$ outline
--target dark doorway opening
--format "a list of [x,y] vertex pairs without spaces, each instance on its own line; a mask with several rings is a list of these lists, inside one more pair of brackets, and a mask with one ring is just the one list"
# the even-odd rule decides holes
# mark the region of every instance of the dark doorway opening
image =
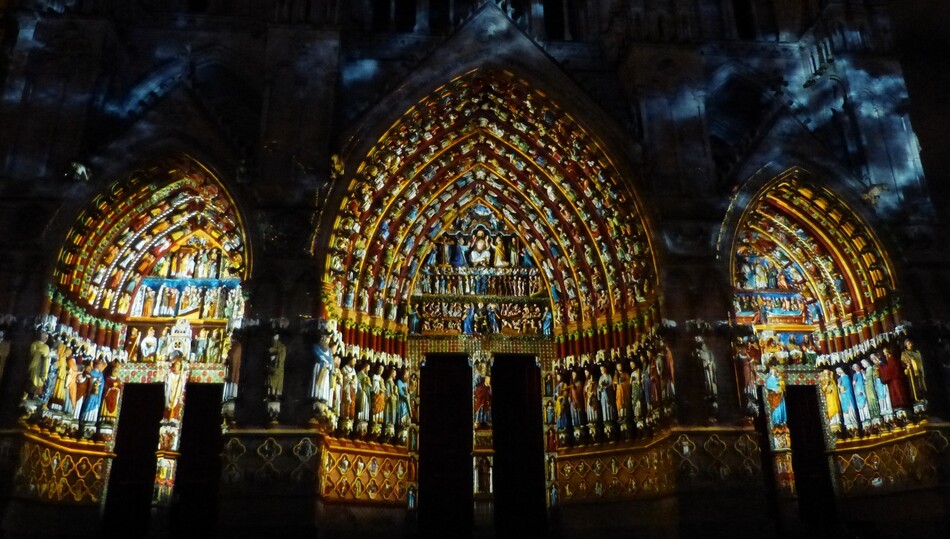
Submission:
[[182,422],[181,440],[179,448],[180,454],[176,476],[173,503],[170,510],[170,522],[172,534],[184,533],[191,534],[211,534],[215,529],[218,507],[217,503],[220,472],[220,457],[222,450],[221,421],[222,384],[188,384],[186,388],[186,401]]
[[801,521],[806,531],[821,535],[832,533],[837,527],[837,519],[834,494],[825,443],[817,391],[815,386],[786,386],[787,419],[791,441],[793,467]]
[[470,536],[473,523],[473,474],[472,455],[473,441],[472,372],[466,355],[433,355],[427,355],[420,373],[419,462],[419,528],[425,537],[455,537]]
[[541,394],[541,372],[534,356],[520,355],[496,355],[492,369],[493,407],[493,439],[495,451],[494,468],[494,504],[496,531],[499,537],[530,537],[545,535],[547,522],[544,493],[544,457]]
[[148,530],[151,505],[153,494],[157,460],[156,452],[159,444],[159,425],[164,409],[164,386],[160,384],[127,384],[124,389],[121,411],[117,428],[115,451],[116,456],[112,463],[103,519],[104,536],[144,537]]

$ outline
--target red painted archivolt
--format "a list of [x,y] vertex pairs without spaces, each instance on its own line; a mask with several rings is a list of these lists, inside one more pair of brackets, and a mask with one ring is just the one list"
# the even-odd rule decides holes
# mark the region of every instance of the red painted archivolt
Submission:
[[[421,260],[457,217],[475,204],[487,207],[515,230],[541,268],[547,289],[553,292],[552,311],[557,313],[557,335],[568,338],[636,326],[648,329],[647,313],[655,310],[657,280],[649,234],[632,191],[594,139],[583,127],[545,96],[509,74],[475,71],[450,82],[413,107],[379,140],[348,185],[330,241],[326,277],[331,316],[367,326],[405,333],[408,302]],[[392,317],[375,316],[360,306],[377,305],[381,300]],[[633,339],[611,339],[610,346],[621,346]]]
[[[871,230],[845,202],[831,192],[802,177],[804,171],[791,169],[763,188],[744,212],[737,234],[733,258],[733,284],[739,297],[760,294],[798,292],[806,305],[814,303],[811,316],[803,315],[800,324],[837,337],[827,344],[831,351],[847,348],[894,327],[898,300],[891,265],[880,243]],[[769,271],[779,274],[777,286],[759,286],[747,275],[755,263],[748,264],[749,259],[761,261],[769,270],[762,270],[763,275]],[[740,323],[766,324],[760,316],[744,317],[739,313]]]
[[98,196],[80,215],[67,237],[54,273],[51,294],[51,312],[69,325],[90,324],[116,328],[128,318],[132,301],[143,277],[150,275],[155,264],[165,255],[196,235],[227,254],[231,275],[246,279],[248,268],[244,227],[232,201],[210,171],[189,157],[165,161],[135,172],[127,179],[113,184],[109,191]]

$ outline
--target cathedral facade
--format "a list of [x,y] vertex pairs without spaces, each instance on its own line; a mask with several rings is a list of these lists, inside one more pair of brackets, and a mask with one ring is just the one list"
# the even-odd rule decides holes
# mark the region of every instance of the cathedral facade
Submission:
[[372,0],[1,0],[0,166],[0,390],[0,526],[8,536],[55,536],[305,533],[322,537],[463,536],[944,536],[948,531],[950,328],[947,251],[913,125],[888,2],[812,0]]

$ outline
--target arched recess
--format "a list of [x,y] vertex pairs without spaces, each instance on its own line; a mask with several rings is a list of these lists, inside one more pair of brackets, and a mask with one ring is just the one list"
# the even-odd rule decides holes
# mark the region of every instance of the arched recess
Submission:
[[[898,300],[892,266],[883,247],[869,226],[841,198],[812,180],[801,169],[790,169],[760,189],[745,208],[736,234],[731,258],[733,283],[736,292],[734,307],[738,322],[759,325],[797,325],[820,332],[822,353],[842,352],[896,326]],[[798,309],[772,309],[755,298],[755,290],[787,291],[797,296],[791,301]]]
[[[653,326],[657,317],[657,274],[649,232],[635,195],[591,133],[544,94],[509,73],[472,71],[439,88],[410,109],[382,136],[349,181],[329,240],[324,277],[326,314],[344,323],[344,341],[391,353],[402,353],[400,336],[408,335],[413,295],[422,291],[420,276],[434,245],[444,245],[459,232],[458,226],[480,214],[501,228],[484,230],[494,241],[504,228],[504,252],[523,248],[539,270],[544,299],[553,314],[552,334],[559,343],[559,356],[590,354],[630,344]],[[435,264],[451,265],[443,256]]]
[[753,328],[750,334],[737,340],[735,349],[747,411],[756,412],[757,385],[764,386],[766,418],[781,492],[795,493],[790,436],[786,421],[785,385],[817,385],[824,430],[832,451],[839,444],[861,444],[904,427],[926,409],[925,395],[915,389],[908,362],[923,367],[917,352],[905,348],[894,267],[879,238],[868,223],[844,199],[801,168],[791,168],[764,184],[745,204],[732,239],[729,257],[733,291],[733,317],[738,324]]
[[[352,174],[335,164],[341,182],[331,197],[335,216],[324,243],[323,305],[332,337],[319,347],[323,371],[346,380],[359,379],[353,367],[395,378],[400,406],[395,414],[374,419],[330,394],[324,374],[315,374],[315,418],[329,434],[407,445],[392,458],[408,458],[413,470],[418,454],[419,368],[428,352],[468,355],[473,369],[474,477],[477,502],[492,498],[489,483],[494,434],[484,398],[493,354],[523,354],[537,357],[544,382],[544,461],[551,464],[560,449],[607,440],[633,439],[633,432],[646,433],[672,416],[673,380],[671,355],[657,334],[660,312],[656,263],[649,225],[631,185],[593,132],[530,83],[506,71],[474,69],[437,88],[406,111],[378,140]],[[568,414],[566,400],[570,386],[594,388],[599,380],[633,374],[639,380],[641,369],[656,391],[638,396],[629,415]],[[547,473],[545,492],[574,489]],[[415,484],[398,497],[414,507]],[[347,451],[328,437],[331,456]],[[564,414],[555,420],[555,400]]]
[[[225,383],[233,332],[241,327],[244,309],[243,285],[251,270],[246,228],[234,201],[211,170],[187,155],[160,160],[135,171],[111,185],[86,206],[66,236],[49,285],[29,371],[33,386],[24,402],[26,425],[38,444],[55,439],[57,450],[68,453],[74,445],[105,460],[112,457],[124,383],[165,383],[165,401],[158,451],[156,503],[165,503],[171,498],[186,382]],[[63,479],[83,496],[73,494],[76,502],[100,501],[108,479],[108,466],[96,467],[97,481],[78,481],[56,470],[42,471],[42,461],[23,461],[29,469],[20,471],[32,481],[58,483]],[[36,483],[25,491],[51,494],[55,490]]]

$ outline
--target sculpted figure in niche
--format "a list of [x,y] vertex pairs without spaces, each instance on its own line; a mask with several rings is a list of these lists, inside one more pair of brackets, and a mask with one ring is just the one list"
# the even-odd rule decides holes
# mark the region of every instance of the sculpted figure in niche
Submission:
[[150,362],[155,361],[158,345],[158,340],[155,335],[155,331],[154,327],[148,327],[147,334],[141,341],[139,348],[139,361]]
[[118,411],[120,397],[123,384],[119,377],[120,373],[120,364],[116,361],[112,361],[104,373],[104,388],[101,408],[99,418],[102,423],[109,422],[113,425],[118,418]]
[[59,354],[56,361],[56,377],[50,397],[48,401],[48,405],[51,410],[64,411],[66,404],[67,390],[66,385],[70,367],[67,362],[72,359],[72,347],[67,345]]
[[36,339],[31,343],[30,350],[30,362],[29,366],[30,378],[30,385],[29,392],[34,397],[40,397],[47,378],[49,368],[50,348],[47,343],[48,335],[45,331],[41,331]]
[[182,408],[186,379],[186,375],[182,369],[183,360],[179,357],[174,357],[172,361],[165,383],[165,407],[163,419],[168,420],[176,420],[180,419]]
[[312,372],[310,397],[318,402],[328,404],[331,399],[331,382],[333,366],[333,355],[336,347],[330,345],[330,335],[323,335],[318,343],[314,348],[315,361]]
[[865,375],[860,363],[855,363],[852,368],[854,374],[852,376],[852,383],[857,415],[861,423],[861,427],[866,430],[870,425],[871,415],[868,396],[866,390],[866,383]]
[[618,421],[622,430],[626,430],[630,407],[631,398],[631,379],[630,374],[624,371],[622,363],[618,362],[615,365],[615,373],[613,381],[615,389],[615,398]]
[[772,366],[766,379],[765,384],[767,395],[767,400],[771,413],[772,426],[778,426],[785,425],[787,421],[786,407],[785,402],[785,383],[779,376],[776,367]]
[[476,375],[476,383],[474,388],[473,395],[475,413],[474,422],[476,428],[483,427],[491,425],[492,392],[490,382],[485,363],[481,363],[478,368],[478,372]]
[[903,349],[901,355],[901,360],[910,387],[911,395],[915,402],[925,402],[926,392],[926,386],[923,368],[923,361],[920,352],[915,349],[913,342],[909,339],[905,339],[903,343]]
[[638,428],[643,426],[643,404],[644,390],[641,376],[641,372],[634,360],[629,361],[630,371],[630,401],[632,416],[634,421]]
[[499,268],[505,268],[509,267],[508,255],[505,246],[503,237],[499,235],[495,240],[494,247],[494,267]]
[[555,402],[555,412],[558,431],[566,431],[570,425],[570,395],[571,387],[568,381],[565,373],[559,373],[557,376],[558,381],[555,390],[556,399]]
[[361,436],[366,434],[372,411],[371,405],[372,401],[372,380],[369,374],[370,364],[367,360],[360,368],[357,373],[357,403],[358,431]]
[[170,351],[169,347],[171,343],[170,329],[169,327],[165,327],[160,338],[157,340],[156,359],[158,361],[165,361]]
[[372,384],[371,393],[372,397],[371,408],[371,420],[374,425],[374,433],[378,434],[384,419],[386,404],[386,396],[385,383],[383,375],[384,371],[384,365],[380,364],[376,366],[376,371],[371,378]]
[[840,405],[840,401],[836,381],[830,370],[822,370],[819,377],[819,386],[825,398],[826,408],[826,416],[831,432],[836,434],[841,432]]
[[475,235],[471,248],[470,257],[472,267],[488,267],[492,254],[487,235],[483,230],[479,230]]
[[94,362],[89,374],[89,381],[86,387],[86,395],[83,401],[82,410],[80,416],[80,421],[84,426],[89,425],[95,425],[99,417],[99,411],[102,400],[102,395],[105,389],[105,378],[103,374],[105,363],[102,359],[98,359]]
[[132,327],[129,331],[124,347],[127,357],[131,360],[139,358],[138,350],[141,337],[138,328]]
[[219,328],[212,331],[208,339],[206,354],[207,361],[211,363],[221,363],[221,351],[223,344],[223,337],[222,330]]
[[713,403],[717,400],[718,396],[717,370],[714,356],[709,349],[702,336],[695,336],[695,346],[693,355],[703,374],[705,398]]
[[224,386],[224,400],[232,400],[237,398],[238,394],[240,378],[242,347],[241,343],[236,337],[231,336],[231,345],[228,351],[226,363],[227,367],[227,377]]
[[352,427],[352,422],[356,417],[357,395],[357,374],[353,365],[355,360],[352,358],[348,358],[341,369],[341,392],[340,409],[339,413],[341,429],[348,430]]
[[395,367],[390,367],[384,382],[385,402],[384,415],[383,413],[384,432],[385,436],[392,437],[395,433],[395,428],[397,411],[399,404],[399,396],[396,379],[397,372]]
[[86,356],[80,371],[75,379],[75,387],[74,394],[76,397],[72,414],[73,419],[80,421],[84,407],[85,399],[88,394],[93,366],[93,358],[90,356]]
[[584,404],[584,381],[582,380],[578,371],[571,371],[570,399],[571,407],[571,423],[575,429],[587,423],[587,408]]
[[456,236],[456,241],[454,247],[453,247],[450,261],[452,266],[458,268],[464,267],[467,265],[466,261],[466,257],[469,247],[463,240]]
[[398,406],[396,416],[396,425],[403,427],[411,423],[412,419],[412,412],[411,391],[409,385],[409,375],[408,370],[402,372],[402,377],[396,382],[396,386],[398,394]]
[[890,403],[894,411],[898,411],[902,414],[906,412],[906,408],[912,404],[909,397],[904,370],[900,362],[889,348],[884,348],[885,361],[878,367],[879,379],[887,385]]
[[549,336],[553,334],[554,319],[553,314],[549,307],[545,305],[541,320],[541,331],[542,335]]
[[860,361],[861,368],[864,376],[864,391],[868,404],[868,413],[875,425],[878,424],[881,416],[881,409],[875,385],[875,379],[871,363],[866,359]]
[[880,370],[883,364],[880,358],[877,354],[873,353],[870,356],[871,365],[867,367],[867,371],[873,379],[874,388],[878,401],[878,406],[882,417],[885,421],[889,421],[893,415],[893,409],[887,384],[881,379]]
[[600,365],[600,375],[597,385],[597,391],[600,407],[601,416],[604,422],[615,421],[617,413],[616,402],[616,394],[613,376],[609,373],[606,365]]
[[850,375],[844,371],[843,367],[837,367],[835,371],[838,377],[837,383],[841,410],[845,428],[852,433],[857,430],[858,426],[857,406],[855,402],[852,381]]
[[333,365],[331,370],[330,385],[330,407],[334,414],[334,417],[340,417],[341,411],[341,404],[343,381],[342,361],[340,355],[333,353]]
[[601,418],[600,413],[600,404],[598,396],[598,386],[597,381],[593,372],[588,372],[584,389],[586,401],[586,408],[588,423],[593,425],[599,422]]
[[73,414],[79,398],[78,389],[78,381],[81,375],[82,366],[79,362],[79,355],[77,351],[77,354],[68,357],[66,362],[67,370],[65,382],[66,400],[64,404],[64,412],[67,414]]
[[54,336],[50,343],[50,353],[46,370],[47,374],[45,379],[40,397],[41,402],[47,403],[51,395],[57,378],[59,363],[58,359],[60,354],[64,354],[65,350],[60,338]]
[[269,400],[278,400],[281,396],[283,391],[284,373],[284,368],[286,357],[286,347],[280,340],[279,334],[274,334],[272,344],[268,351],[268,355],[266,367],[266,392]]

